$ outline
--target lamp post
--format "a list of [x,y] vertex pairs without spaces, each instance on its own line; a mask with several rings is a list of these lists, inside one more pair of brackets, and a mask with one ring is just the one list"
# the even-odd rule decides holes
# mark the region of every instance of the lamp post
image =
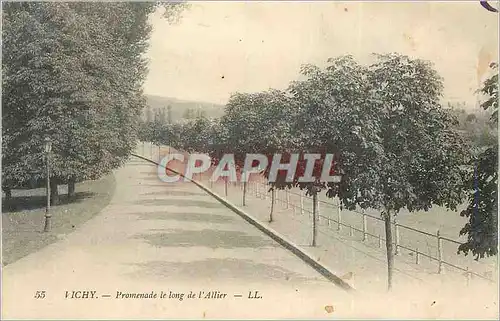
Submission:
[[51,138],[46,137],[44,142],[44,146],[46,162],[46,173],[47,177],[46,182],[46,194],[47,200],[45,216],[45,221],[44,232],[49,232],[50,230],[50,221],[51,217],[50,210],[50,155],[52,147],[52,143],[50,139]]

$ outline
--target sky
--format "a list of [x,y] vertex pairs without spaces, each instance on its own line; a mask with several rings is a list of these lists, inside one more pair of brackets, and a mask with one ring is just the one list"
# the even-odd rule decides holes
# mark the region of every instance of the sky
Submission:
[[301,65],[309,63],[324,66],[329,57],[351,54],[363,63],[367,62],[372,53],[383,53],[396,52],[432,61],[436,70],[444,79],[444,99],[448,101],[464,102],[473,107],[477,100],[475,92],[488,75],[490,62],[498,60],[498,14],[490,12],[480,6],[479,1],[455,2],[331,2],[293,2],[192,2],[177,24],[169,24],[158,11],[151,18],[153,27],[148,54],[150,71],[144,87],[145,94],[225,104],[231,93],[264,91],[270,88],[285,89],[290,81],[298,79]]

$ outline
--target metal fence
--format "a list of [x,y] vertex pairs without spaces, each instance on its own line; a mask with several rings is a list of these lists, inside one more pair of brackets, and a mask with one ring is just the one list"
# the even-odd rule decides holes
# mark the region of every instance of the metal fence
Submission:
[[[487,271],[487,275],[472,271],[452,259],[458,257],[456,249],[462,242],[445,236],[438,230],[433,233],[399,223],[396,219],[390,223],[393,229],[394,241],[393,246],[395,255],[406,254],[413,259],[414,264],[422,264],[423,259],[436,264],[438,274],[444,273],[445,267],[461,271],[468,281],[474,276],[489,282],[494,282],[491,271]],[[342,210],[337,199],[327,201],[318,199],[317,216],[319,225],[343,234],[347,230],[350,237],[359,237],[363,243],[381,248],[385,243],[385,231],[384,220],[380,217],[361,210]],[[301,191],[297,192],[287,189],[275,191],[275,202],[281,204],[284,208],[289,209],[296,215],[308,215],[312,218],[312,198]],[[262,181],[253,181],[247,184],[246,191],[259,199],[270,199],[269,185]],[[166,146],[151,145],[147,149],[143,143],[141,147],[144,156],[160,161],[162,148],[168,148],[168,153],[172,150]],[[234,183],[242,189],[244,184]],[[403,232],[407,237],[401,238]],[[227,184],[226,184],[225,192],[227,196]],[[491,268],[485,264],[486,269]],[[199,180],[202,177],[194,177]]]
[[[434,234],[410,226],[398,223],[396,219],[391,223],[393,230],[394,240],[393,246],[395,255],[402,255],[404,251],[412,257],[415,264],[421,264],[424,258],[436,264],[438,274],[444,273],[445,267],[461,271],[467,279],[477,277],[494,283],[492,276],[473,271],[451,260],[450,254],[457,256],[456,249],[461,242],[442,235],[438,229]],[[360,240],[382,248],[385,243],[385,228],[383,218],[361,211],[355,210],[343,211],[338,204],[318,199],[318,220],[321,225],[339,232],[347,230],[350,237],[359,236]],[[302,192],[295,192],[288,189],[275,191],[275,202],[290,210],[295,214],[307,214],[312,218],[312,197],[306,195]],[[247,191],[253,193],[256,198],[271,199],[268,184],[255,181],[248,183]],[[412,244],[402,242],[402,233],[412,233],[416,236],[404,240],[410,240]],[[449,252],[445,257],[445,250]]]

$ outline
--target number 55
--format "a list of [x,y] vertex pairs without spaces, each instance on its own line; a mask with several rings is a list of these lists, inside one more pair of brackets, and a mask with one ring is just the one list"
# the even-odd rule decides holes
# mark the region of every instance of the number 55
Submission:
[[36,291],[35,295],[35,299],[41,299],[45,298],[45,295],[46,291]]

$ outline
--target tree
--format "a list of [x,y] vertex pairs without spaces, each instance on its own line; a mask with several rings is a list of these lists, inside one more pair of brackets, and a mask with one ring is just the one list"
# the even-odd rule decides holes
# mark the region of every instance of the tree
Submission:
[[[4,70],[3,84],[3,147],[6,152],[3,156],[3,187],[22,186],[30,179],[41,180],[45,178],[43,155],[43,139],[47,136],[51,137],[53,142],[52,164],[54,177],[51,181],[54,202],[57,202],[57,184],[68,183],[69,197],[74,193],[75,182],[87,179],[96,179],[122,164],[136,144],[140,113],[145,103],[141,88],[147,71],[143,56],[151,28],[148,22],[148,15],[158,6],[154,3],[6,3],[3,12],[4,24],[3,33],[4,56],[2,62]],[[182,8],[182,4],[176,5],[165,4],[167,14]]]
[[[300,98],[303,107],[298,127],[303,129],[301,143],[308,152],[321,149],[338,154],[334,170],[343,176],[340,183],[328,182],[327,197],[339,197],[342,206],[351,209],[358,207],[380,210],[385,221],[386,243],[388,266],[388,288],[392,288],[393,255],[391,226],[393,219],[401,209],[405,208],[409,211],[428,210],[433,204],[455,209],[463,198],[463,166],[468,158],[467,145],[455,128],[456,120],[439,103],[442,91],[441,79],[427,62],[396,54],[376,56],[377,60],[369,67],[360,66],[350,57],[341,57],[329,60],[330,65],[323,70],[313,66],[305,68],[308,79],[302,83],[296,83],[293,87],[296,96]],[[321,186],[325,183],[318,181],[314,187]]]
[[[464,183],[466,172],[465,164],[470,160],[470,148],[457,129],[457,120],[448,109],[444,109],[440,103],[443,88],[442,80],[429,62],[397,54],[375,55],[376,61],[371,66],[361,66],[349,55],[328,60],[329,65],[324,69],[309,65],[302,67],[302,74],[307,79],[292,83],[288,92],[273,91],[251,94],[236,94],[231,97],[221,121],[224,132],[221,144],[214,148],[213,154],[234,153],[237,165],[241,166],[246,154],[253,153],[265,154],[270,158],[277,153],[283,154],[282,162],[287,161],[291,153],[316,153],[322,157],[314,163],[313,173],[314,182],[302,182],[298,179],[304,173],[305,159],[300,157],[296,175],[291,182],[286,182],[284,173],[279,174],[276,181],[271,183],[271,190],[296,186],[307,191],[315,200],[320,191],[325,189],[328,197],[338,197],[342,207],[349,209],[370,208],[381,211],[385,226],[388,267],[388,287],[391,288],[394,257],[391,225],[396,215],[403,209],[410,211],[428,210],[434,205],[442,206],[455,210],[465,197]],[[326,154],[336,154],[333,171],[342,177],[340,182],[323,182],[320,174]],[[316,244],[316,227],[317,214],[313,218],[313,245]],[[265,171],[265,176],[269,178],[269,167]],[[270,221],[274,221],[271,210]]]
[[473,113],[471,113],[467,115],[466,120],[468,122],[476,122],[477,120],[477,116]]
[[[467,235],[467,241],[459,246],[458,253],[463,253],[467,255],[471,252],[478,259],[487,256],[497,255],[498,251],[498,142],[492,142],[470,163],[474,169],[464,187],[471,191],[470,193],[468,207],[461,212],[461,216],[467,217],[470,221],[460,230],[460,235]],[[485,81],[481,91],[488,99],[481,104],[482,108],[491,112],[491,122],[497,125],[498,119],[498,64],[492,64],[491,66],[495,74]]]
[[396,54],[378,56],[376,61],[368,70],[367,78],[370,89],[369,107],[373,112],[366,114],[372,121],[360,125],[359,133],[374,131],[375,135],[363,142],[376,154],[377,161],[372,164],[363,163],[364,153],[357,155],[352,164],[347,163],[341,159],[339,166],[345,174],[341,183],[339,194],[343,203],[357,203],[363,208],[381,209],[385,224],[387,257],[388,261],[388,288],[392,286],[393,260],[391,222],[400,210],[405,208],[409,211],[428,210],[434,205],[443,206],[455,210],[464,198],[463,182],[464,176],[463,164],[467,162],[469,155],[467,145],[454,126],[456,121],[449,112],[441,107],[440,102],[443,87],[441,79],[430,63]]
[[[221,126],[225,131],[224,148],[217,153],[230,153],[234,154],[237,168],[243,168],[246,155],[252,153],[268,155],[269,162],[264,174],[268,178],[272,156],[277,153],[285,153],[290,151],[293,144],[294,136],[292,131],[296,106],[293,100],[284,92],[276,90],[271,90],[266,92],[247,94],[237,93],[231,96],[226,106],[225,113],[221,120]],[[272,194],[271,201],[270,222],[272,222],[275,199],[275,188],[284,188],[284,184],[277,184],[271,183],[270,190]],[[278,180],[284,180],[285,175],[279,175]],[[244,183],[244,190],[246,193],[246,183]]]
[[487,111],[476,111],[473,113],[466,113],[464,109],[460,109],[453,105],[452,106],[451,112],[458,117],[459,123],[457,128],[461,131],[472,146],[474,155],[478,155],[490,146],[494,145],[498,139],[498,129],[494,122],[490,120],[490,116]]
[[[81,161],[78,157],[72,158],[74,148],[94,134],[90,131],[83,131],[79,124],[84,123],[93,112],[92,108],[85,108],[92,99],[91,91],[94,79],[88,75],[82,65],[83,61],[91,66],[94,61],[106,61],[106,56],[88,38],[93,29],[82,32],[87,22],[85,17],[78,14],[67,4],[39,4],[9,5],[5,11],[4,46],[6,54],[3,60],[6,72],[3,84],[4,94],[3,99],[5,120],[4,125],[6,141],[5,149],[17,152],[17,158],[6,159],[5,175],[20,183],[34,174],[37,180],[44,178],[43,143],[43,136],[50,136],[53,141],[53,155],[52,160],[53,176],[51,189],[54,203],[58,201],[57,184],[75,175],[86,175],[86,168],[77,168]],[[95,150],[83,155],[90,158],[97,157]],[[19,117],[17,125],[10,120]],[[97,59],[93,61],[89,55]]]
[[198,117],[183,123],[182,129],[183,142],[184,146],[184,150],[190,153],[198,153],[206,151],[206,145],[209,140],[210,131],[211,123],[209,119],[204,117]]
[[146,113],[145,122],[148,123],[149,123],[153,121],[153,113],[151,109],[151,106],[148,105],[146,108],[145,115]]
[[167,108],[167,121],[170,125],[172,122],[172,107],[170,104]]
[[185,119],[190,119],[194,118],[194,112],[192,108],[187,108],[184,112],[182,117]]
[[[291,83],[290,89],[300,108],[294,130],[299,139],[297,147],[302,153],[315,153],[323,156],[315,164],[313,175],[316,181],[308,183],[295,182],[300,189],[305,189],[307,195],[313,196],[313,205],[316,205],[317,194],[329,187],[329,197],[333,197],[340,193],[338,184],[331,184],[321,181],[321,171],[325,154],[334,154],[337,158],[334,163],[342,161],[345,166],[358,162],[359,167],[377,163],[377,149],[365,142],[370,141],[376,141],[376,128],[373,117],[374,111],[369,107],[368,98],[369,89],[366,79],[367,69],[360,65],[349,55],[327,60],[329,64],[324,70],[312,65],[306,65],[302,67],[302,73],[306,80]],[[351,207],[356,206],[356,199],[349,192],[348,185],[343,185],[344,206]],[[317,213],[313,213],[313,237],[312,244],[316,243],[316,231]],[[333,171],[337,174],[341,175],[339,164],[334,164]],[[353,177],[357,175],[355,168],[349,168]],[[298,176],[304,172],[304,164],[299,169]],[[364,125],[372,130],[361,130]]]

